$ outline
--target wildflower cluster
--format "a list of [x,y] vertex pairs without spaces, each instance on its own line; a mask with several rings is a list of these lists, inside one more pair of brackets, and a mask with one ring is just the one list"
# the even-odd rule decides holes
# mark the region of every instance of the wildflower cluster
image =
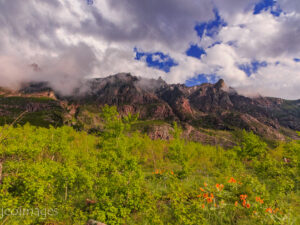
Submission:
[[240,200],[241,198],[243,207],[250,208],[250,203],[247,203],[246,198],[249,196],[245,195],[240,195]]
[[264,200],[259,197],[254,198],[257,200],[255,201],[261,204],[265,203],[264,202]]
[[164,172],[161,170],[157,169],[152,173],[155,174],[162,174]]
[[168,174],[174,175],[174,172],[173,171],[169,171],[169,172],[163,170],[157,169],[153,172],[153,174],[160,175],[164,174],[165,172],[165,174],[170,173]]
[[222,191],[224,187],[224,185],[222,184],[217,184],[215,185],[218,191]]
[[[203,188],[201,187],[199,188],[201,192],[205,192],[201,194],[196,195],[198,196],[196,197],[201,198],[207,203],[210,204],[214,203],[214,206],[217,207],[215,196],[213,192],[207,191]],[[222,191],[224,187],[224,185],[222,184],[216,184],[215,186],[217,189],[217,191]],[[204,182],[204,187],[207,188],[208,186],[208,184]],[[221,202],[220,200],[220,204],[224,204],[224,203],[223,199]],[[205,204],[202,204],[202,208],[205,208]]]
[[[255,202],[253,198],[251,201],[251,195],[249,198],[248,194],[242,193],[244,194],[238,194],[239,190],[236,185],[230,185],[233,184],[242,184],[241,182],[236,180],[235,178],[231,177],[228,181],[228,186],[225,188],[224,184],[217,183],[210,187],[205,181],[203,186],[198,189],[202,192],[196,196],[201,202],[201,208],[204,209],[206,208],[206,203],[209,210],[224,210],[228,209],[234,205],[235,209],[240,205],[246,210],[245,213],[249,213],[251,207],[253,211],[249,214],[257,218],[261,218],[261,216],[266,215],[264,212],[268,214],[273,214],[279,211],[278,207],[274,210],[270,207],[266,209],[263,207],[264,199],[259,196],[255,196]],[[233,200],[231,199],[236,199],[231,203],[229,203]],[[226,200],[227,204],[224,204]]]
[[228,182],[229,183],[236,183],[237,182],[232,176]]
[[275,208],[273,211],[273,209],[269,207],[270,208],[268,208],[264,211],[267,213],[273,214],[271,213],[276,214],[279,210],[279,208]]

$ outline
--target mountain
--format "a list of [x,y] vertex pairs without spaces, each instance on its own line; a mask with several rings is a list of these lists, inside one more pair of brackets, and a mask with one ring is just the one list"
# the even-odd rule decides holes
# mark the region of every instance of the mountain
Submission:
[[138,130],[148,133],[153,138],[170,138],[171,123],[175,120],[184,127],[184,135],[188,138],[206,143],[221,143],[227,146],[234,142],[234,133],[238,133],[242,129],[251,130],[255,133],[269,140],[283,140],[287,138],[298,138],[296,131],[300,131],[300,100],[293,101],[276,98],[264,97],[260,96],[252,98],[238,94],[233,88],[227,86],[223,79],[214,84],[206,83],[192,87],[188,87],[183,84],[168,84],[160,78],[156,80],[138,77],[125,73],[121,73],[104,78],[91,79],[84,82],[69,96],[62,96],[57,92],[53,91],[45,82],[24,84],[18,91],[0,89],[0,123],[11,122],[23,111],[28,111],[25,117],[21,119],[20,123],[30,122],[35,125],[43,126],[68,124],[80,129],[92,130],[99,129],[100,120],[99,116],[100,108],[105,104],[117,106],[118,111],[122,114],[139,114],[140,120],[134,127]]

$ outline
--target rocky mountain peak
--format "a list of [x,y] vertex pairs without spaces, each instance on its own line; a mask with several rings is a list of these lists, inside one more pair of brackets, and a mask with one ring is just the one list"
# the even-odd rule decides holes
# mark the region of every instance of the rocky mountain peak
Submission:
[[80,108],[88,104],[98,108],[106,104],[116,106],[121,114],[138,113],[141,120],[154,120],[177,121],[188,124],[192,126],[206,127],[214,129],[221,129],[230,130],[235,128],[252,130],[255,132],[264,136],[267,134],[279,137],[279,131],[282,127],[294,130],[300,130],[300,101],[289,101],[281,99],[263,97],[253,98],[240,95],[231,88],[227,86],[223,79],[214,84],[207,83],[191,87],[181,84],[168,84],[162,79],[150,79],[142,77],[134,76],[129,73],[121,73],[107,77],[92,79],[84,81],[81,86],[74,90],[74,94],[70,96],[61,96],[53,91],[46,82],[32,83],[24,84],[19,92],[7,94],[7,91],[1,91],[8,96],[15,95],[25,97],[47,97],[59,102],[70,102],[75,106],[74,111],[80,111]]
[[228,87],[223,79],[219,79],[219,81],[218,82],[214,84],[214,87],[219,90],[228,91],[229,87]]

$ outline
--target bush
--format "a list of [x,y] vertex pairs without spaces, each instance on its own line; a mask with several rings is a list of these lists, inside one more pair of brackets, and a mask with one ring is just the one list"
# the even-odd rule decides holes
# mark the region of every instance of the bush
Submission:
[[3,163],[3,179],[0,185],[0,209],[48,209],[47,213],[15,216],[3,214],[0,220],[8,224],[85,224],[91,218],[107,224],[294,224],[299,223],[299,174],[300,170],[299,162],[300,142],[283,143],[274,149],[268,149],[267,145],[252,133],[243,132],[243,139],[239,148],[225,150],[220,147],[208,146],[186,141],[180,138],[181,129],[174,124],[174,139],[169,141],[159,140],[151,140],[146,136],[136,133],[128,134],[132,122],[136,120],[136,116],[120,117],[115,108],[105,107],[102,112],[103,125],[101,134],[97,136],[77,131],[69,127],[53,128],[40,128],[29,125],[0,128],[0,157]]

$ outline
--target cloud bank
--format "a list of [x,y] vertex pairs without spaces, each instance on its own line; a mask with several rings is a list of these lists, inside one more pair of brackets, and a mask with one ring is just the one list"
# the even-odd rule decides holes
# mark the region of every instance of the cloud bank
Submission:
[[[258,94],[293,99],[300,99],[300,62],[294,59],[300,59],[300,6],[298,0],[225,0],[163,0],[142,1],[138,0],[94,0],[94,5],[88,5],[86,0],[33,0],[29,1],[19,0],[10,1],[0,0],[0,86],[16,87],[23,81],[47,81],[57,90],[66,95],[84,79],[92,77],[102,77],[121,72],[130,72],[135,75],[151,78],[161,77],[169,83],[184,83],[189,80],[191,85],[204,80],[211,81],[221,78],[244,94]],[[34,70],[30,65],[35,62],[41,70]]]

